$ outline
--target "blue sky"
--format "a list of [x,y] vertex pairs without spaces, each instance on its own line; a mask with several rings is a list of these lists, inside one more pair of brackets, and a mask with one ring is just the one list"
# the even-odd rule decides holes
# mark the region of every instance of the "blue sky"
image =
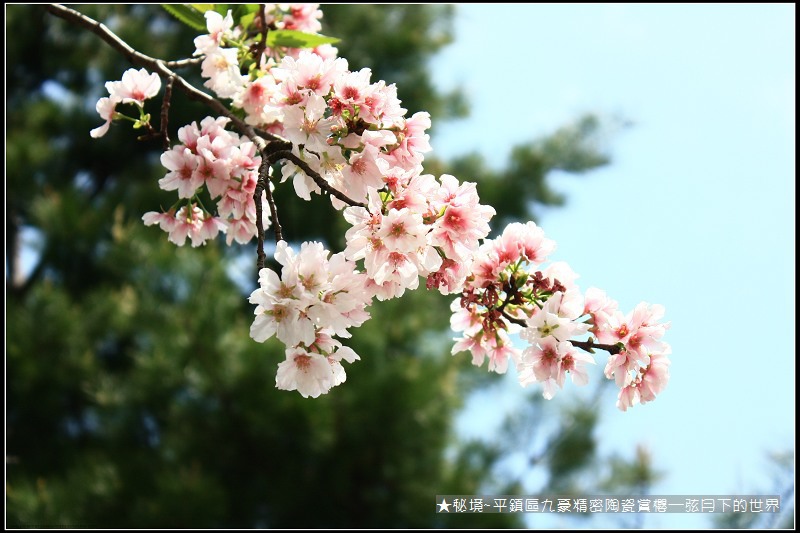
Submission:
[[[456,40],[431,63],[435,78],[442,88],[463,87],[472,103],[470,119],[437,125],[432,147],[442,159],[476,149],[500,167],[515,144],[549,133],[586,112],[628,118],[634,126],[611,134],[607,145],[613,164],[582,177],[551,175],[552,186],[567,195],[567,206],[546,211],[538,222],[559,246],[551,259],[567,261],[579,275],[580,288],[601,287],[629,311],[640,301],[664,304],[671,327],[665,339],[673,348],[670,385],[655,402],[621,413],[610,404],[603,414],[600,439],[603,449],[631,455],[637,443],[646,443],[666,477],[653,491],[662,494],[740,494],[771,490],[766,453],[794,449],[795,421],[795,5],[588,5],[466,4],[457,6]],[[709,524],[700,517],[672,515],[662,526],[691,527]],[[509,379],[509,387],[493,400],[511,408],[519,399],[519,387]],[[575,392],[575,387],[563,391],[556,401]],[[463,430],[480,432],[473,421]]]

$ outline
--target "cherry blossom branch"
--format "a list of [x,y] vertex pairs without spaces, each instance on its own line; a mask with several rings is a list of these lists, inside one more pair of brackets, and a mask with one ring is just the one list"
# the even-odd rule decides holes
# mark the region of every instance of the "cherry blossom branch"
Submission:
[[339,191],[333,188],[315,171],[304,161],[297,156],[291,151],[293,146],[291,142],[287,141],[272,141],[262,152],[262,157],[269,159],[272,164],[282,159],[287,159],[302,169],[305,173],[311,177],[320,188],[351,206],[357,206],[366,207],[365,204],[354,201]]
[[351,206],[357,206],[367,208],[366,204],[355,201],[336,189],[332,188],[326,181],[303,160],[289,150],[281,150],[273,153],[271,157],[275,161],[282,159],[286,159],[292,162],[307,174],[323,190],[342,201]]
[[[568,340],[572,345],[585,351],[590,353],[594,353],[594,349],[600,349],[606,351],[611,355],[619,354],[622,350],[622,346],[619,344],[607,344],[595,343],[593,339],[591,338],[586,341]],[[511,316],[504,310],[500,312],[504,318],[510,322],[524,327],[528,327],[526,321]]]
[[594,342],[593,338],[588,339],[590,340],[584,341],[568,340],[572,345],[592,354],[594,349],[599,349],[607,351],[611,355],[619,354],[622,350],[621,344],[602,344]]
[[519,325],[523,327],[527,327],[527,323],[524,320],[510,316],[505,310],[501,310],[501,315],[507,320],[512,323]]
[[[192,64],[189,60],[174,62],[166,62],[138,52],[103,24],[79,12],[58,4],[50,4],[44,6],[47,11],[74,24],[87,29],[98,36],[133,63],[142,66],[158,73],[174,83],[191,99],[203,103],[219,114],[230,119],[235,127],[254,142],[259,151],[264,151],[268,145],[264,137],[273,143],[277,142],[277,146],[272,151],[271,160],[288,159],[298,166],[323,190],[351,206],[367,207],[362,203],[354,201],[339,191],[329,186],[321,176],[290,151],[292,144],[279,136],[264,132],[263,137],[257,134],[254,128],[243,121],[218,100],[198,89],[167,67],[168,63],[179,66]],[[283,150],[274,152],[278,148]]]
[[171,69],[175,69],[198,65],[202,63],[204,56],[199,57],[189,58],[180,60],[168,61],[163,62],[167,67]]
[[[263,150],[267,144],[264,138],[258,135],[253,128],[237,116],[218,100],[198,89],[174,72],[167,66],[168,62],[138,52],[103,24],[79,12],[59,4],[48,4],[43,7],[52,14],[88,30],[97,35],[113,48],[127,58],[131,63],[139,65],[156,72],[168,79],[173,77],[178,86],[190,99],[203,103],[220,115],[229,118],[236,128],[253,141],[259,150]],[[265,133],[264,136],[269,140],[285,140],[276,135]],[[177,62],[180,67],[191,64],[188,60]]]

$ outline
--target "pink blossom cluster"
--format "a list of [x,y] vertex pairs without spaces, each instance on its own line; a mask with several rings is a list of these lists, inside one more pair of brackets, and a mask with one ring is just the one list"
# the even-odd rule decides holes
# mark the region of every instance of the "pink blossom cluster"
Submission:
[[[161,188],[168,191],[177,190],[179,198],[187,202],[178,209],[174,208],[162,213],[150,212],[142,216],[146,225],[160,224],[161,229],[169,233],[169,241],[182,246],[189,235],[194,247],[216,237],[220,232],[226,233],[228,246],[234,241],[243,244],[249,242],[256,234],[256,207],[254,199],[261,159],[254,144],[245,138],[225,129],[229,119],[207,117],[198,125],[194,122],[177,130],[181,144],[176,145],[161,155],[161,164],[170,171],[158,181]],[[207,190],[212,200],[216,200],[216,215],[206,210],[199,201],[199,194],[204,186]],[[269,221],[264,210],[263,225],[268,228]]]
[[[335,57],[335,48],[319,47],[312,50],[282,50],[279,62],[270,54],[263,55],[257,68],[250,69],[249,75],[241,74],[240,60],[249,52],[249,48],[224,48],[224,43],[232,41],[236,33],[230,11],[225,18],[212,10],[206,13],[208,33],[195,39],[196,55],[204,55],[202,67],[205,84],[222,98],[230,98],[234,107],[243,110],[246,123],[282,136],[294,145],[294,153],[333,188],[357,202],[366,202],[369,188],[382,188],[382,174],[392,166],[412,171],[423,161],[423,153],[430,151],[429,137],[425,132],[430,126],[430,116],[422,111],[407,119],[394,85],[380,81],[372,84],[370,68],[351,72],[345,59]],[[320,14],[316,5],[289,5],[287,12],[277,19],[274,10],[267,21],[279,28],[318,31]],[[292,178],[297,195],[308,200],[311,192],[320,193],[321,189],[302,169],[293,164],[285,164],[282,173],[282,180]],[[332,195],[331,200],[339,210],[346,204]]]
[[657,304],[639,303],[632,312],[625,315],[617,309],[618,303],[607,297],[603,290],[591,288],[586,293],[584,314],[590,316],[591,331],[600,343],[613,344],[620,343],[623,347],[619,354],[610,355],[604,371],[606,377],[614,380],[617,386],[621,388],[616,405],[623,411],[638,403],[646,403],[653,400],[665,387],[669,378],[669,371],[671,347],[661,339],[671,324],[660,322],[665,313],[664,307]]
[[194,43],[196,48],[194,55],[204,55],[201,65],[202,77],[209,78],[204,84],[222,98],[232,98],[244,89],[247,79],[241,72],[239,58],[239,50],[237,46],[228,47],[224,46],[235,38],[232,15],[230,9],[225,17],[213,10],[205,11],[206,24],[209,34],[196,37]]
[[[297,57],[287,56],[276,66],[249,85],[245,91],[234,100],[234,104],[244,110],[247,122],[277,133],[292,143],[294,154],[323,179],[327,185],[357,202],[367,202],[370,189],[384,188],[386,175],[405,171],[419,173],[424,153],[430,151],[429,136],[424,132],[431,126],[428,113],[420,112],[407,119],[394,85],[370,82],[371,70],[365,69],[350,73],[346,59],[325,57],[311,51],[302,51]],[[292,178],[297,196],[310,200],[310,193],[322,193],[318,184],[298,165],[287,163],[282,170],[282,182]],[[331,195],[331,202],[338,210],[347,205],[341,200]]]
[[[617,311],[618,304],[598,289],[590,288],[583,296],[575,282],[576,275],[564,262],[555,262],[540,270],[541,265],[555,248],[555,243],[545,237],[543,231],[532,222],[510,224],[498,239],[484,241],[479,250],[460,298],[451,304],[451,327],[458,332],[463,332],[452,349],[452,354],[469,350],[474,364],[480,367],[488,357],[490,371],[507,372],[509,359],[515,361],[520,384],[542,383],[544,397],[550,399],[562,388],[568,374],[576,385],[585,385],[590,380],[586,365],[595,364],[590,347],[602,344],[618,352],[610,355],[604,375],[615,381],[620,390],[617,405],[622,411],[633,405],[650,401],[665,388],[669,377],[669,346],[660,340],[670,323],[659,323],[664,313],[663,307],[640,303],[628,317]],[[510,335],[516,333],[529,344],[523,351],[513,347]],[[586,340],[579,340],[589,334],[594,336]]]
[[332,336],[350,338],[348,328],[359,326],[369,318],[366,308],[371,302],[371,297],[365,289],[365,276],[356,269],[355,264],[340,253],[331,256],[321,243],[304,242],[296,255],[285,241],[279,241],[274,257],[282,266],[281,277],[269,268],[260,269],[259,286],[251,295],[249,301],[257,306],[254,312],[255,318],[250,329],[250,336],[259,343],[275,336],[286,345],[286,359],[279,365],[276,381],[278,388],[285,390],[296,390],[305,397],[316,397],[345,381],[346,377],[341,361],[353,362],[360,357],[350,348],[344,346]]
[[[423,173],[424,154],[431,150],[429,142],[430,115],[421,111],[408,118],[393,84],[372,81],[370,68],[353,72],[328,44],[311,50],[266,48],[234,24],[231,10],[224,16],[211,10],[205,13],[207,32],[193,40],[207,88],[226,99],[247,124],[270,134],[265,164],[282,161],[280,183],[291,179],[297,196],[309,201],[312,193],[327,194],[349,224],[344,252],[331,255],[320,242],[304,242],[297,253],[282,239],[277,245],[275,258],[282,267],[280,274],[263,267],[259,273],[259,286],[248,298],[256,307],[249,335],[259,343],[275,337],[285,345],[285,360],[278,365],[276,386],[315,398],[347,380],[342,361],[351,363],[361,358],[336,338],[350,338],[349,329],[365,323],[372,299],[387,300],[419,287],[421,278],[428,289],[461,296],[452,303],[451,329],[460,333],[451,352],[470,351],[473,364],[504,374],[513,360],[521,384],[542,383],[544,398],[552,398],[570,377],[577,386],[588,383],[595,348],[610,352],[603,374],[620,388],[617,405],[621,410],[653,400],[668,384],[671,347],[661,340],[667,329],[662,306],[642,303],[626,316],[602,290],[591,288],[583,294],[575,282],[578,276],[563,262],[546,263],[556,246],[534,222],[509,224],[498,238],[487,239],[495,209],[481,204],[476,185],[446,174],[439,178]],[[159,225],[176,245],[200,246],[224,232],[227,243],[248,243],[257,232],[255,195],[262,156],[252,141],[225,129],[231,119],[207,117],[177,130],[180,143],[161,154],[161,164],[169,171],[158,183],[163,190],[177,191],[179,199],[168,211],[145,213],[144,224]],[[150,120],[143,110],[144,101],[160,92],[159,76],[131,69],[119,81],[106,83],[110,95],[97,103],[97,111],[106,123],[90,132],[93,137],[104,136],[111,122],[120,117],[116,105],[131,103],[139,108],[138,127]],[[293,30],[314,33],[321,29],[318,4],[266,4],[264,23],[272,30]],[[266,190],[261,197],[263,228],[269,226]],[[514,335],[527,343],[523,349],[514,346]],[[215,201],[214,212],[205,207],[203,199]]]
[[489,221],[496,211],[491,207],[480,205],[475,183],[461,183],[453,176],[443,175],[440,182],[431,175],[424,175],[394,167],[383,177],[383,192],[371,189],[368,208],[352,207],[345,209],[344,217],[353,226],[346,232],[347,246],[345,253],[349,259],[363,260],[370,290],[381,300],[402,296],[406,289],[417,289],[420,277],[426,278],[426,286],[430,289],[436,288],[443,294],[458,292],[466,279],[480,240],[489,234]]
[[123,75],[121,81],[112,81],[106,82],[105,86],[110,96],[100,98],[96,105],[96,110],[106,123],[90,131],[91,138],[100,138],[106,134],[112,121],[116,118],[116,107],[119,103],[137,105],[141,113],[145,100],[157,95],[161,87],[161,81],[157,74],[150,74],[144,69],[137,70],[129,68]]
[[[194,41],[196,56],[203,56],[200,73],[207,79],[204,85],[215,92],[221,98],[232,99],[236,107],[246,110],[248,123],[258,125],[272,122],[269,113],[254,108],[263,100],[263,96],[274,84],[269,76],[262,78],[283,56],[295,57],[302,52],[297,48],[264,49],[251,76],[242,74],[244,64],[251,59],[249,48],[242,45],[242,27],[235,27],[231,10],[224,17],[214,10],[205,11],[206,25],[209,33],[198,36]],[[268,27],[279,30],[292,30],[310,33],[320,32],[322,13],[316,4],[267,4],[265,14]],[[329,45],[321,45],[313,50],[319,57],[336,57],[337,50]]]

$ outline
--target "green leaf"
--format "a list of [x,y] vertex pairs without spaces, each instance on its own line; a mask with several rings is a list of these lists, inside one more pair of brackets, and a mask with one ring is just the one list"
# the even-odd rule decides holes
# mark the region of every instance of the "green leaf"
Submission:
[[246,29],[251,26],[258,13],[259,8],[259,4],[235,4],[235,8],[233,10],[233,18],[236,25],[240,25]]
[[307,33],[295,30],[273,30],[269,32],[267,39],[267,45],[272,48],[277,47],[300,48],[313,48],[325,44],[333,44],[339,42],[340,39],[317,34]]
[[246,29],[250,27],[255,19],[257,13],[248,13],[240,17],[238,20],[239,25]]
[[162,4],[162,7],[171,15],[181,22],[194,29],[202,31],[206,31],[207,27],[205,18],[202,13],[195,8],[187,5],[175,4]]
[[[200,13],[204,13],[207,11],[216,9],[215,8],[215,4],[187,4],[189,7],[194,9],[200,12]],[[226,13],[222,13],[223,15]]]

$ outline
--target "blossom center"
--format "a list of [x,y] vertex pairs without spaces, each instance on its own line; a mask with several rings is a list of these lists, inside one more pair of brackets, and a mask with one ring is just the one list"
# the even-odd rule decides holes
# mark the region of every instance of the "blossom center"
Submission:
[[294,362],[296,367],[303,372],[307,372],[311,364],[311,356],[307,355],[298,354],[294,356]]

